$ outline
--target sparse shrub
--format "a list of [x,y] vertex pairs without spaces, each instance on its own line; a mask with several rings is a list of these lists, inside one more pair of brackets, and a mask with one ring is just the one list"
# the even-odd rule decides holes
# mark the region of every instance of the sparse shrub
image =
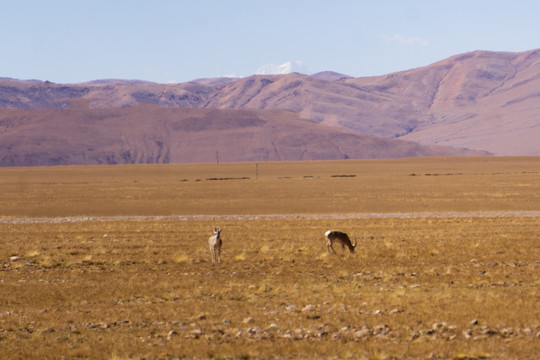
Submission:
[[184,253],[183,253],[176,255],[174,258],[174,262],[180,264],[180,263],[184,263],[189,262],[190,259],[188,255]]
[[247,259],[247,255],[245,251],[242,251],[242,252],[235,255],[235,260],[240,261],[245,261]]
[[40,252],[37,250],[33,250],[29,251],[26,255],[26,257],[33,258],[31,257],[36,257],[40,255]]

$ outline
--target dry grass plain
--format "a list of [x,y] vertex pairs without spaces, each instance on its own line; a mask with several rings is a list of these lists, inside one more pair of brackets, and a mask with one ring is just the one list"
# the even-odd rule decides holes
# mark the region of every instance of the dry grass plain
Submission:
[[[376,358],[535,359],[540,352],[540,244],[540,158],[446,158],[332,162],[213,164],[185,165],[25,168],[0,168],[0,349],[2,358],[93,358],[97,359],[252,358]],[[358,241],[357,253],[332,255],[326,253],[324,232],[330,228],[341,229]],[[206,243],[213,226],[223,227],[224,246],[221,265],[212,265]],[[315,218],[296,214],[329,214]],[[258,214],[280,216],[240,217]]]

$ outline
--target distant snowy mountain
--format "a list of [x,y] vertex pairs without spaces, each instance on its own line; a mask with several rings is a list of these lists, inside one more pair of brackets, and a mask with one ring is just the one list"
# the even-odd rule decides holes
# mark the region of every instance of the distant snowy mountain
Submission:
[[310,74],[311,72],[309,68],[302,62],[298,60],[293,61],[289,61],[284,63],[280,65],[271,64],[267,64],[262,66],[256,71],[256,75],[264,75],[287,74],[295,72],[305,74]]

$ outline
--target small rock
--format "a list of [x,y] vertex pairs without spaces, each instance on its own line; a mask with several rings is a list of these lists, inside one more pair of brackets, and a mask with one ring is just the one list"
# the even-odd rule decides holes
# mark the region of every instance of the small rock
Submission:
[[380,334],[381,335],[385,335],[389,333],[391,329],[390,328],[388,325],[384,324],[381,324],[374,327],[374,333]]
[[302,312],[306,312],[311,311],[316,309],[316,306],[312,305],[306,305],[303,309],[302,307]]
[[178,336],[178,332],[174,330],[171,330],[168,334],[167,338],[168,338],[169,341],[173,336]]
[[292,312],[293,311],[297,310],[298,308],[298,306],[296,305],[291,304],[293,305],[289,305],[286,307],[286,311]]
[[434,330],[438,330],[442,329],[446,327],[446,323],[442,322],[443,323],[435,323],[432,325],[432,329]]
[[11,256],[10,259],[12,262],[15,262],[21,259],[20,258],[19,256]]
[[243,323],[247,324],[249,323],[253,323],[254,321],[255,320],[251,317],[248,317],[244,319],[243,322]]
[[358,339],[358,338],[362,338],[368,336],[370,333],[369,329],[365,328],[361,328],[363,329],[358,330],[353,333],[353,336]]
[[288,339],[292,339],[293,337],[292,333],[289,331],[288,331],[280,336],[282,337],[280,338]]
[[478,325],[479,323],[480,322],[476,319],[475,319],[471,321],[470,324],[471,325]]
[[247,329],[247,333],[251,335],[253,335],[261,332],[261,331],[260,327],[256,326],[257,327],[249,328]]

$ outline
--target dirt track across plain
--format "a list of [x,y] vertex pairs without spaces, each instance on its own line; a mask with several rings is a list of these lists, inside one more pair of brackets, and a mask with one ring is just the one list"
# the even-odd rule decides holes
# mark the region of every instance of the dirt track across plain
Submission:
[[421,212],[399,213],[355,213],[333,214],[273,214],[251,215],[182,215],[160,216],[105,216],[101,217],[91,216],[58,217],[22,218],[0,218],[0,223],[54,223],[77,222],[100,221],[129,220],[177,220],[181,221],[198,220],[211,220],[215,219],[226,220],[248,220],[271,219],[277,219],[281,218],[286,219],[346,219],[395,218],[461,218],[468,217],[475,218],[480,217],[484,218],[489,217],[501,218],[516,217],[540,217],[540,211],[493,211],[491,212]]

